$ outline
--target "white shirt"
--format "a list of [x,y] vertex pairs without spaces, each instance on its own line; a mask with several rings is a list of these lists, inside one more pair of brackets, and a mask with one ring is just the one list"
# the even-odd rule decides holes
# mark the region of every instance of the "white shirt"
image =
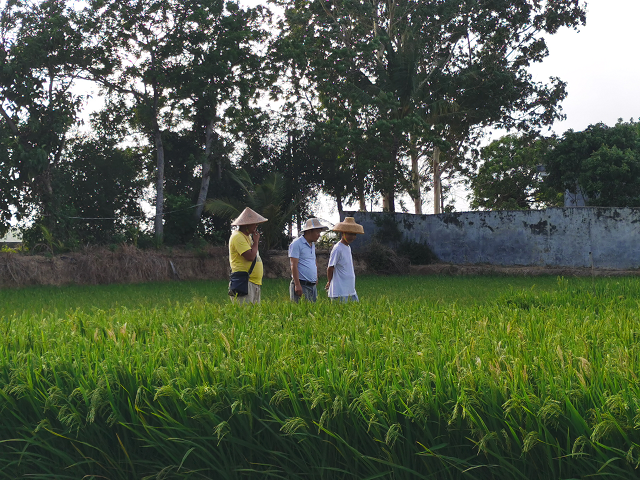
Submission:
[[333,247],[330,256],[328,266],[334,268],[333,275],[327,295],[331,298],[356,295],[355,282],[355,274],[350,246],[340,242]]

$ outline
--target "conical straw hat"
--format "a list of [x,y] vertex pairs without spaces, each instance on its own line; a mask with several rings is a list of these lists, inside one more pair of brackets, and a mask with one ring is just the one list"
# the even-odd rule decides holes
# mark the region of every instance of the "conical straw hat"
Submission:
[[321,222],[316,218],[311,218],[306,221],[305,225],[301,228],[300,232],[304,232],[308,230],[319,229],[324,230],[328,230],[328,227],[321,224]]
[[334,226],[333,231],[338,232],[344,233],[348,233],[363,234],[364,230],[362,226],[356,223],[354,217],[346,217],[343,221]]
[[233,226],[238,226],[256,224],[263,223],[268,221],[268,219],[255,212],[255,211],[248,207],[246,207],[243,211],[231,224]]

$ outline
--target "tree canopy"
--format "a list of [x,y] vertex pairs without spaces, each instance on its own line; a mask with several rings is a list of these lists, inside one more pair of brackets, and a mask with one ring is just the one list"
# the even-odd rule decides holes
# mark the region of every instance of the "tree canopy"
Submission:
[[547,138],[507,135],[482,148],[479,155],[480,165],[476,174],[470,176],[468,183],[470,188],[470,205],[472,209],[500,210],[525,210],[558,205],[558,195],[548,189],[544,182],[545,174],[543,162],[545,154],[554,143],[554,139]]
[[[157,243],[184,243],[197,236],[220,240],[229,220],[202,209],[209,199],[222,198],[238,201],[249,198],[229,180],[243,168],[246,186],[266,185],[277,177],[284,224],[289,227],[313,214],[314,200],[320,190],[334,198],[341,213],[344,204],[356,202],[361,210],[379,199],[385,210],[395,211],[396,196],[409,193],[419,213],[427,190],[439,196],[447,189],[440,183],[474,161],[469,155],[484,128],[494,126],[531,133],[561,117],[560,103],[566,94],[566,85],[558,78],[535,82],[527,69],[548,54],[544,37],[564,27],[576,28],[585,22],[585,3],[580,0],[485,2],[426,0],[282,0],[283,16],[277,25],[266,6],[248,7],[235,0],[86,0],[15,0],[3,3],[0,22],[0,234],[18,218],[45,227],[48,234],[72,243],[110,242],[128,232],[146,202],[156,207],[150,232]],[[634,167],[629,152],[603,149],[581,171],[614,177]],[[88,96],[77,82],[92,82],[97,88],[97,111],[88,119]],[[604,202],[603,188],[582,178],[581,184]],[[602,171],[604,161],[621,167]],[[486,208],[501,208],[494,203],[487,197]],[[487,153],[494,164],[499,152]],[[512,198],[517,206],[530,201]]]
[[582,194],[585,198],[588,206],[640,207],[640,122],[619,122],[614,126],[610,127],[601,123],[589,126],[585,131],[576,132],[570,129],[560,138],[556,146],[548,152],[545,158],[546,169],[549,175],[547,181],[549,186],[563,193]]
[[[419,204],[419,168],[414,164],[430,150],[448,150],[454,144],[470,139],[475,128],[490,126],[529,130],[550,124],[561,116],[559,102],[566,96],[565,83],[554,77],[546,83],[534,82],[527,69],[532,63],[541,61],[548,53],[543,34],[554,33],[562,26],[575,27],[585,22],[584,5],[573,0],[498,2],[400,0],[386,1],[297,0],[286,5],[285,18],[281,25],[280,50],[286,59],[294,96],[299,98],[311,121],[333,123],[344,127],[345,147],[351,143],[353,134],[365,140],[366,150],[350,149],[349,163],[365,162],[375,190],[386,198],[385,209],[394,211],[394,194],[398,189],[411,190]],[[455,168],[460,157],[452,150],[447,168]],[[411,179],[407,178],[406,161],[409,155],[413,164]],[[436,167],[432,172],[437,183],[443,169]]]

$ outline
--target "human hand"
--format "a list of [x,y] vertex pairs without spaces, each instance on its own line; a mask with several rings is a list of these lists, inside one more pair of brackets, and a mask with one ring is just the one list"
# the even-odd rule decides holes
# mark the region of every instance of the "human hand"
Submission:
[[260,238],[260,234],[258,230],[257,230],[252,234],[252,238],[254,242],[254,243],[258,243]]
[[331,287],[330,286],[331,281],[328,281],[325,286],[325,290],[327,290]]
[[302,296],[302,288],[299,282],[298,283],[294,283],[294,289],[295,295],[300,296]]

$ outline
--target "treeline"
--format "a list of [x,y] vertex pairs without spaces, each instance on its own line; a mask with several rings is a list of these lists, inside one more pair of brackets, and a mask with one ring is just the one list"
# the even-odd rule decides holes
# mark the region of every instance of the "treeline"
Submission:
[[611,127],[601,123],[593,125],[580,132],[569,130],[560,137],[523,136],[509,135],[493,142],[476,153],[479,166],[477,173],[469,176],[468,184],[471,191],[471,207],[493,210],[539,208],[549,206],[564,206],[640,207],[640,122],[618,120],[617,124]]
[[[548,55],[544,37],[565,27],[576,28],[585,22],[585,2],[575,0],[502,2],[469,2],[465,0],[399,0],[385,1],[301,0],[254,6],[226,0],[56,0],[38,1],[10,0],[2,4],[0,28],[0,233],[6,233],[12,220],[23,221],[23,239],[31,245],[67,246],[116,243],[180,244],[197,241],[224,242],[229,221],[240,206],[249,205],[269,218],[268,246],[282,244],[287,227],[310,215],[319,192],[332,196],[341,212],[344,204],[356,203],[362,211],[372,202],[381,203],[385,211],[396,211],[396,198],[409,194],[415,213],[421,213],[425,195],[432,195],[436,213],[448,208],[447,183],[461,174],[474,182],[480,153],[473,155],[483,131],[492,126],[520,132],[514,139],[532,139],[541,128],[563,117],[559,105],[566,95],[566,84],[554,77],[544,83],[533,81],[527,67]],[[147,232],[142,200],[155,206],[153,230]],[[477,208],[503,208],[483,201],[473,188]],[[603,198],[581,179],[579,183],[590,198]]]

